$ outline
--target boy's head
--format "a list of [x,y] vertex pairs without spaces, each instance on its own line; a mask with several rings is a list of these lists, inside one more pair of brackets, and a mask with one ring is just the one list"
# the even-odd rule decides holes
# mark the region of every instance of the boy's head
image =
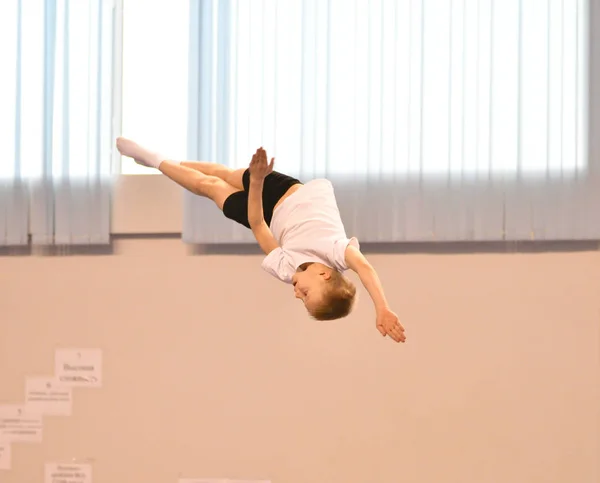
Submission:
[[347,316],[351,311],[354,304],[356,293],[356,288],[352,282],[335,269],[319,263],[311,263],[304,266],[296,272],[292,280],[296,298],[301,299],[310,315],[318,320],[333,320]]

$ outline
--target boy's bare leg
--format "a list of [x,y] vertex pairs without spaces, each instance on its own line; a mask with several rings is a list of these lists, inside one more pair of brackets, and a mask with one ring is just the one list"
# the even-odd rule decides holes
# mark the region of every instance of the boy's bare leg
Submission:
[[[244,190],[242,179],[245,168],[237,169],[233,169],[218,163],[184,160],[186,161],[176,161],[172,160],[172,162],[200,172],[206,175],[215,176],[221,179],[239,190]],[[168,158],[159,152],[152,151],[142,146],[127,138],[119,137],[117,140],[117,146],[121,154],[132,158],[139,164],[149,167],[157,167],[152,165],[153,160],[160,158],[161,161]]]
[[199,171],[183,166],[178,163],[174,163],[167,161],[162,161],[158,168],[163,174],[178,184],[196,195],[210,198],[222,211],[225,200],[232,194],[240,190],[218,177],[205,174]]
[[209,198],[222,210],[224,203],[228,196],[240,190],[218,177],[205,174],[200,171],[182,165],[178,162],[172,162],[166,159],[159,153],[148,150],[131,141],[122,138],[118,138],[117,143],[118,150],[121,154],[132,158],[139,164],[157,169],[170,179],[189,191],[197,195]]
[[215,176],[225,181],[239,190],[243,190],[244,189],[242,180],[243,174],[246,168],[237,169],[233,169],[218,163],[199,161],[181,161],[181,165],[201,172],[207,175]]

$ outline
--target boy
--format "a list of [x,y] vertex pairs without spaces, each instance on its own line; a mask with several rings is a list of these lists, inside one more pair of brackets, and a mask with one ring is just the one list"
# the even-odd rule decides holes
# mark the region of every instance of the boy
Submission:
[[266,255],[262,263],[263,269],[283,282],[292,284],[295,296],[302,300],[308,313],[317,320],[331,320],[344,317],[349,314],[354,304],[356,287],[341,273],[349,268],[355,271],[372,299],[376,309],[376,327],[384,337],[389,336],[397,342],[405,342],[404,330],[397,317],[389,308],[379,279],[374,269],[360,251],[358,241],[354,238],[348,239],[341,221],[332,185],[328,180],[318,179],[303,183],[296,179],[273,170],[274,158],[268,162],[265,150],[261,147],[254,154],[248,168],[234,170],[216,163],[195,161],[173,161],[128,139],[121,137],[117,139],[117,148],[122,155],[133,158],[138,164],[157,169],[169,178],[194,194],[211,199],[227,217],[251,229],[259,245]]

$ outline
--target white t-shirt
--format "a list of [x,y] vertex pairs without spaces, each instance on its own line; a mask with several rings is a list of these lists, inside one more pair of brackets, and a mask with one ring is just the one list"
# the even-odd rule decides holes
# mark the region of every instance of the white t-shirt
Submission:
[[345,259],[345,251],[349,243],[358,248],[360,244],[356,238],[347,238],[338,208],[331,182],[325,179],[316,179],[306,183],[288,197],[275,210],[269,227],[280,246],[268,254],[262,262],[262,268],[283,282],[290,283],[299,266],[308,262],[318,262],[342,272],[348,269]]

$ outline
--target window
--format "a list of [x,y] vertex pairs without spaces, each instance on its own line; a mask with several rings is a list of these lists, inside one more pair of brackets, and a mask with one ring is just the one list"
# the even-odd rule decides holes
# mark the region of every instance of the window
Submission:
[[[586,169],[587,1],[479,0],[432,1],[384,0],[373,2],[344,0],[289,2],[267,0],[258,2],[201,2],[211,30],[194,55],[211,55],[212,63],[193,88],[210,92],[213,110],[200,121],[210,125],[210,137],[225,136],[232,166],[246,165],[248,154],[259,144],[270,146],[283,168],[292,171],[309,158],[328,172],[340,174],[378,172],[383,175],[399,172],[450,175],[504,173],[566,173]],[[188,65],[188,58],[190,13],[187,1],[167,3],[126,0],[124,13],[123,132],[174,156],[187,156],[188,109],[199,109],[188,96]],[[148,172],[124,159],[123,173]],[[226,86],[215,87],[221,66],[226,70]]]
[[[189,1],[181,0],[170,2],[149,2],[145,0],[126,0],[123,7],[122,128],[123,134],[174,157],[186,158],[188,113],[187,109],[188,85]],[[150,174],[156,172],[138,165],[129,158],[122,158],[122,174]]]
[[112,46],[113,41],[112,2],[79,2],[32,0],[23,1],[7,0],[0,2],[0,61],[2,72],[0,79],[0,144],[3,150],[3,160],[0,164],[0,177],[6,179],[36,179],[44,175],[56,179],[66,177],[71,179],[84,178],[98,174],[108,176],[111,170],[110,153],[111,100],[113,73]]

